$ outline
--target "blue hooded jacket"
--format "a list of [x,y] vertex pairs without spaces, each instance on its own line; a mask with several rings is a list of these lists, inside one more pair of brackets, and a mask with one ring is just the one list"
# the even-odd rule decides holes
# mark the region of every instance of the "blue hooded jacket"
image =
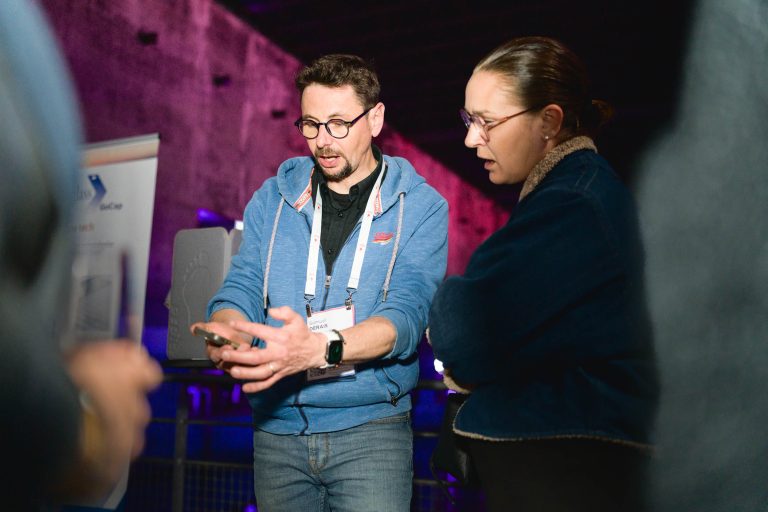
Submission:
[[[447,268],[448,203],[423,179],[405,159],[383,155],[387,168],[380,192],[380,202],[372,223],[358,288],[353,295],[356,324],[372,316],[386,317],[396,327],[397,335],[393,350],[383,358],[356,365],[356,375],[329,380],[308,382],[303,373],[284,378],[269,389],[249,396],[256,428],[275,434],[304,434],[338,431],[408,411],[412,407],[408,393],[418,381],[418,360],[416,349],[425,329],[431,300]],[[304,290],[313,211],[310,183],[314,162],[310,157],[296,157],[282,163],[276,177],[268,179],[254,195],[245,210],[243,241],[221,288],[208,304],[208,316],[221,309],[237,309],[251,321],[275,325],[282,323],[266,315],[266,307],[287,306],[306,317]],[[323,286],[327,279],[321,251],[316,280],[319,289],[309,304],[316,311],[342,306],[348,296],[347,285],[361,224],[359,220],[334,262],[329,287]]]

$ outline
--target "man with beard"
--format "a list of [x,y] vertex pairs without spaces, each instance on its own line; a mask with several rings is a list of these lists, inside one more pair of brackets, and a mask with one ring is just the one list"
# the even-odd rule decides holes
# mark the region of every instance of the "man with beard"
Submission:
[[208,305],[209,322],[196,325],[239,343],[239,347],[207,345],[210,359],[243,383],[253,409],[255,493],[259,511],[310,510],[409,511],[412,482],[412,439],[409,392],[418,380],[417,346],[425,329],[430,302],[447,266],[447,202],[403,158],[384,156],[371,140],[382,131],[385,107],[379,100],[379,81],[371,66],[357,56],[328,54],[300,71],[295,82],[301,96],[302,116],[294,123],[307,141],[312,157],[291,158],[257,191],[245,210],[243,242],[223,285]]

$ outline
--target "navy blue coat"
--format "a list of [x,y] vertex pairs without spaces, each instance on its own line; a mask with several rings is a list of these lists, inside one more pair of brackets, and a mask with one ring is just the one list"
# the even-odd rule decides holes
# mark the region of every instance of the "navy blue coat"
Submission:
[[585,437],[647,445],[659,393],[649,323],[644,302],[641,246],[634,201],[607,162],[593,151],[583,150],[566,155],[516,207],[507,223],[480,246],[473,255],[463,276],[449,277],[437,291],[430,312],[430,337],[436,357],[444,363],[458,383],[474,388],[458,415],[454,426],[457,433],[476,438],[508,440],[567,437]]

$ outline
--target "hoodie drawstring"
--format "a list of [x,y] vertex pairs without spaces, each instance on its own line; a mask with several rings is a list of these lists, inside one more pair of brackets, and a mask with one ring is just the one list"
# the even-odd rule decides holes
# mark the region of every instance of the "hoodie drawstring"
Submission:
[[268,252],[263,287],[263,295],[265,314],[267,309],[268,301],[267,293],[268,289],[268,283],[270,272],[272,253],[278,224],[281,213],[283,207],[284,201],[280,200],[275,218],[268,248]]
[[395,241],[390,261],[383,288],[383,303],[387,300],[388,291],[392,273],[395,262],[400,239],[404,212],[405,193],[401,192],[399,196],[400,199],[399,204],[398,223]]

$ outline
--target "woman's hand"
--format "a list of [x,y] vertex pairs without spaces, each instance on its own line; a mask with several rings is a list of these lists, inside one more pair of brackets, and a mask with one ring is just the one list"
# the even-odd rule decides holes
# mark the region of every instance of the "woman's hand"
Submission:
[[79,460],[78,466],[67,475],[68,479],[61,487],[73,493],[95,498],[110,490],[122,475],[130,461],[139,455],[145,443],[145,429],[151,417],[151,410],[146,395],[162,383],[163,373],[157,362],[152,359],[144,348],[129,340],[106,340],[78,344],[67,356],[67,369],[74,383],[81,391],[83,414]]

